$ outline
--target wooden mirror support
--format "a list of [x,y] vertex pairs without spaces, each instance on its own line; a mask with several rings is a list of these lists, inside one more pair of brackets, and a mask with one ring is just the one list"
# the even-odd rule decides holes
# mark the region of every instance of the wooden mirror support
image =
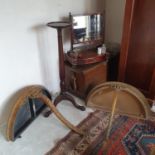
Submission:
[[[83,135],[83,132],[70,123],[69,121],[65,119],[59,111],[58,111],[53,103],[50,98],[50,94],[48,91],[48,90],[41,86],[37,85],[32,85],[34,86],[29,86],[20,90],[19,95],[13,107],[8,121],[7,132],[7,139],[13,141],[17,138],[21,136],[20,135],[23,130],[23,126],[24,126],[30,123],[35,117],[34,115],[36,114],[35,112],[36,106],[35,102],[36,100],[41,102],[44,105],[48,106],[53,113],[57,116],[59,120],[63,122],[67,127],[81,135]],[[17,117],[20,112],[21,114],[21,116],[19,117],[22,117],[24,113],[28,113],[29,115],[25,118],[21,122],[20,124],[24,124],[23,125],[18,131],[15,131],[17,123],[19,124],[19,120],[16,119],[18,119]],[[25,106],[27,106],[25,110],[26,111],[19,111]],[[31,103],[29,103],[29,102],[34,101]],[[25,124],[23,122],[24,120]],[[30,104],[30,108],[29,106]],[[18,118],[20,119],[22,118]],[[31,117],[28,117],[29,116]]]

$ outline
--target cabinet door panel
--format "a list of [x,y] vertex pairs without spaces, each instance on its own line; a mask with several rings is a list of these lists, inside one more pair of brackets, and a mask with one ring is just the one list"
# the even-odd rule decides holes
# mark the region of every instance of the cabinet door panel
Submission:
[[[133,8],[129,10],[128,13],[126,10],[126,14],[125,18],[129,17],[129,11],[130,11],[131,16],[130,17],[130,22],[131,28],[132,29],[128,30],[124,27],[125,31],[123,33],[124,37],[127,33],[131,33],[128,36],[128,42],[126,42],[122,40],[122,47],[123,51],[121,51],[121,54],[127,56],[125,57],[124,65],[121,61],[123,62],[123,56],[122,57],[122,61],[120,58],[120,66],[125,65],[126,66],[122,69],[125,71],[120,70],[120,79],[123,81],[131,84],[142,90],[143,90],[144,93],[148,94],[149,92],[150,87],[153,74],[153,70],[155,66],[155,0],[137,0],[133,1],[127,0],[127,2],[128,6],[131,2]],[[128,9],[127,5],[125,9]]]

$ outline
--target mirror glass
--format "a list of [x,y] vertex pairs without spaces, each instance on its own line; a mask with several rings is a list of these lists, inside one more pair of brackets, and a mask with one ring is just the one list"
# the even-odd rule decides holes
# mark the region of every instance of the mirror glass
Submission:
[[72,17],[73,25],[73,42],[75,43],[79,43],[89,41],[103,39],[103,28],[102,15],[100,14],[91,14],[93,15],[88,15],[74,16]]

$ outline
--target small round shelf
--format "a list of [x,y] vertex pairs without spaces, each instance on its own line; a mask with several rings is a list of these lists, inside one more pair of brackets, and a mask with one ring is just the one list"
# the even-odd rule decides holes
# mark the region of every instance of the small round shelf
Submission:
[[[71,23],[66,21],[60,21],[56,22],[53,22],[47,23],[47,26],[57,29],[58,45],[59,61],[59,67],[60,83],[60,93],[56,98],[54,101],[54,105],[56,105],[62,100],[68,100],[77,108],[83,111],[85,110],[85,107],[78,105],[75,101],[73,97],[66,93],[67,91],[65,84],[65,74],[64,57],[63,47],[62,36],[62,30],[63,28],[67,28],[71,26]],[[45,117],[48,117],[51,112],[50,111],[47,111],[46,115],[45,113]]]
[[46,25],[53,28],[65,28],[71,26],[71,23],[66,21],[59,21],[57,22],[51,22]]

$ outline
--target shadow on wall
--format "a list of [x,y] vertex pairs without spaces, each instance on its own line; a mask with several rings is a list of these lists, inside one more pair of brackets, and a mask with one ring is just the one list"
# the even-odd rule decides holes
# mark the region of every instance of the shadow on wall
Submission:
[[[40,65],[42,78],[44,83],[47,88],[48,89],[54,91],[56,88],[58,92],[59,90],[59,84],[58,65],[58,57],[57,48],[54,48],[58,45],[55,46],[55,39],[51,40],[49,40],[53,37],[57,38],[53,34],[51,38],[50,39],[49,34],[48,27],[45,25],[38,25],[34,27],[33,26],[33,31],[35,31],[37,40],[38,51],[39,53]],[[51,43],[51,47],[50,45]]]
[[[46,88],[53,91],[52,92],[53,94],[57,93],[60,91],[59,82],[59,66],[58,49],[57,30],[53,28],[48,27],[45,25],[36,25],[38,26],[34,26],[32,29],[36,34],[37,43],[39,55],[41,72],[43,81]],[[70,50],[70,41],[71,43],[70,34],[70,30],[69,28],[62,30],[64,50],[65,52],[69,50]],[[68,21],[68,17],[63,17],[62,16],[61,21]]]

